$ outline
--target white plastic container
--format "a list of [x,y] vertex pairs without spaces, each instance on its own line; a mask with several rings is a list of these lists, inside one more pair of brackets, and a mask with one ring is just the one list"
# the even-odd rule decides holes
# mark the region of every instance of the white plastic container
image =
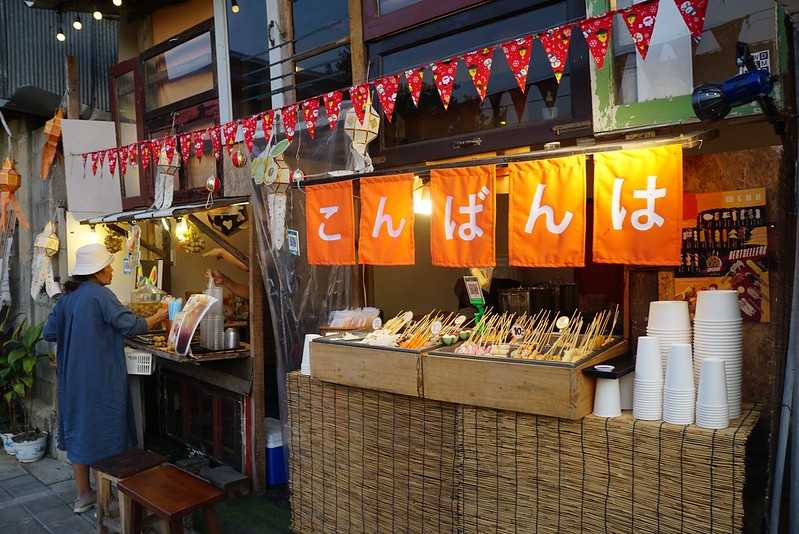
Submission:
[[124,349],[126,359],[127,373],[130,375],[151,375],[153,370],[153,355],[148,352],[135,350],[128,347]]

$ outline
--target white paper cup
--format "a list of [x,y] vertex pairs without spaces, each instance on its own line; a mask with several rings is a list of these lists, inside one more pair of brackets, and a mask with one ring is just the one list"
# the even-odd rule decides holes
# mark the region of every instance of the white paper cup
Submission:
[[601,378],[597,378],[596,385],[593,415],[600,417],[616,417],[621,415],[621,402],[620,385],[618,379]]
[[695,317],[701,321],[733,321],[742,319],[738,302],[738,293],[734,290],[711,290],[709,291],[699,291],[697,296]]
[[687,301],[654,301],[650,303],[648,321],[648,325],[654,328],[668,330],[677,330],[690,329],[690,319],[688,305]]
[[673,344],[668,357],[666,378],[665,381],[665,388],[675,390],[685,390],[694,391],[691,344]]
[[719,407],[726,406],[728,402],[724,361],[719,359],[709,358],[702,361],[700,373],[700,382],[698,394],[698,404],[710,407]]
[[638,346],[636,358],[636,366],[635,370],[636,378],[642,381],[649,381],[662,382],[663,378],[663,372],[661,360],[662,359],[659,342],[657,338],[648,336],[642,336],[638,338]]

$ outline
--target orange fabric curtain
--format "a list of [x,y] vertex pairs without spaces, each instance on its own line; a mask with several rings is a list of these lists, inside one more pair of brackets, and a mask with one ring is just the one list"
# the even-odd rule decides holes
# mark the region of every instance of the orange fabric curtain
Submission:
[[682,148],[679,144],[663,147],[595,154],[593,253],[594,261],[600,263],[619,263],[639,265],[680,265],[680,259],[683,183]]
[[482,267],[495,265],[495,167],[490,165],[456,169],[438,170],[431,171],[431,194],[433,209],[431,220],[431,252],[433,265],[449,267]]
[[585,265],[585,230],[586,190],[585,155],[509,164],[509,213],[508,217],[509,261],[511,266],[534,267],[581,267]]
[[415,261],[413,196],[413,174],[404,174],[372,178],[364,178],[360,180],[360,223],[358,256],[360,263],[374,265],[413,265]]
[[352,181],[348,181],[306,187],[306,233],[309,264],[320,265],[352,265],[356,263],[355,252],[355,228]]

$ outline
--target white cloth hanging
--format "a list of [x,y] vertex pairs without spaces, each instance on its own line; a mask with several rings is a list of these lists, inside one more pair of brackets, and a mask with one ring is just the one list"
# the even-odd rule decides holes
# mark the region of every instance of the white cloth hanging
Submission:
[[54,224],[50,221],[45,226],[42,232],[38,234],[34,242],[34,254],[32,264],[31,298],[37,299],[43,289],[47,292],[48,297],[52,298],[56,295],[61,293],[61,286],[55,281],[52,261],[52,257],[56,255],[60,246],[59,240],[56,233]]

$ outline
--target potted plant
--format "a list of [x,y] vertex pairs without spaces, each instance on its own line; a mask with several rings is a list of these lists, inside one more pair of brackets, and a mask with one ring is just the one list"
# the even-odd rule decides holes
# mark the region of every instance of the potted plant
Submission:
[[42,339],[42,331],[44,324],[30,325],[24,320],[14,331],[10,340],[4,344],[7,351],[3,351],[6,360],[7,376],[7,390],[3,396],[9,407],[9,413],[14,413],[17,405],[21,403],[25,406],[24,413],[24,430],[12,438],[14,451],[19,462],[34,462],[44,456],[48,434],[36,428],[32,428],[30,424],[32,407],[32,390],[34,381],[36,365],[39,359],[49,357],[49,353],[38,350],[38,346]]
[[[5,344],[12,338],[14,330],[10,306],[3,306],[0,310],[0,397],[6,399],[6,395],[11,389],[13,371],[8,364],[8,349]],[[15,455],[12,438],[19,429],[20,423],[17,409],[18,401],[10,402],[10,395],[5,404],[5,413],[0,414],[0,439],[6,452],[11,455]]]

